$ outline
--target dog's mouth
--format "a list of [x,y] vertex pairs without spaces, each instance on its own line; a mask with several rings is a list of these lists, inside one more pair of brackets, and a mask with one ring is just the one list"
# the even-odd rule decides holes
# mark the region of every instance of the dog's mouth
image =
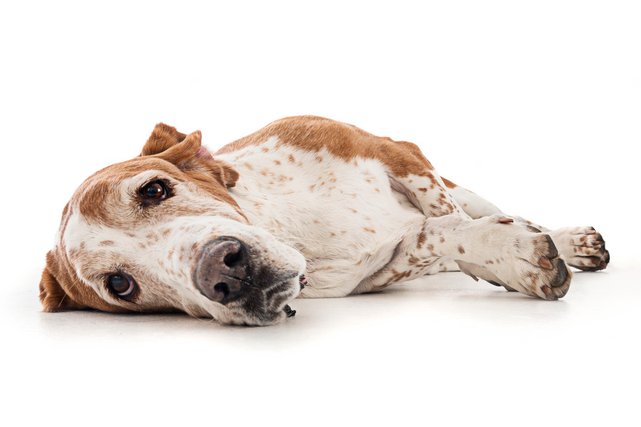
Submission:
[[291,308],[289,305],[285,305],[283,309],[287,317],[287,318],[294,317],[296,313],[296,311],[292,309]]
[[[296,310],[293,310],[288,304],[284,306],[283,310],[288,318],[294,317],[296,313]],[[302,291],[307,283],[307,278],[306,280],[305,275],[300,275],[299,278],[300,290]]]

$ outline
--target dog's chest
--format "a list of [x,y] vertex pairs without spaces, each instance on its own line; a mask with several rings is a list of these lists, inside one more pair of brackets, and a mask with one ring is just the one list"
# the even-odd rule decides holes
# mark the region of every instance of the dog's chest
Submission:
[[385,168],[376,160],[356,158],[347,161],[333,156],[324,150],[316,151],[302,151],[278,142],[275,137],[261,144],[218,157],[234,166],[240,174],[240,179],[230,192],[252,224],[265,228],[282,241],[296,248],[309,260],[319,262],[323,260],[347,260],[354,263],[362,254],[374,252],[399,226],[421,214],[401,195],[391,190]]

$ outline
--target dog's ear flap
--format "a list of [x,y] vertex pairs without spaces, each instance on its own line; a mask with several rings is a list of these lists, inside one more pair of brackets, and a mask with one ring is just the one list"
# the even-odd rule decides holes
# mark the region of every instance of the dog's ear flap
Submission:
[[173,127],[160,123],[157,124],[142,151],[141,156],[155,156],[171,163],[186,171],[194,173],[206,172],[211,175],[225,187],[234,187],[239,177],[239,173],[229,165],[219,160],[213,158],[206,148],[201,146],[202,136],[200,130],[187,135],[180,133]]
[[208,153],[206,149],[201,146],[202,135],[199,130],[188,135],[179,132],[173,127],[160,123],[155,126],[151,135],[143,148],[140,156],[154,156],[160,158],[178,166],[181,163],[193,157]]
[[155,155],[163,152],[183,141],[186,137],[186,135],[177,131],[176,128],[166,125],[162,123],[158,123],[153,130],[151,135],[142,149],[141,156]]
[[47,265],[44,269],[39,286],[40,294],[40,299],[43,306],[43,311],[48,312],[61,312],[65,311],[86,309],[87,307],[74,301],[65,291],[50,270],[49,260],[51,255],[49,253],[47,259]]

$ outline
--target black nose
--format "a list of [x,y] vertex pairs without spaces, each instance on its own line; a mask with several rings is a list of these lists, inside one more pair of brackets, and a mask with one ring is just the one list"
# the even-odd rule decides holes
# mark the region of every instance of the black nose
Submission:
[[247,249],[244,243],[232,237],[222,237],[206,244],[202,251],[193,276],[195,285],[203,295],[210,299],[224,304],[247,291],[247,288],[252,286],[250,274],[250,262]]

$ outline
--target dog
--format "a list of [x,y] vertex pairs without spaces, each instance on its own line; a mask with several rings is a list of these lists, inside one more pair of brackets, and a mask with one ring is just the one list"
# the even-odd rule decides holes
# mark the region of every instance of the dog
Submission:
[[546,300],[562,298],[568,291],[572,276],[569,266],[590,271],[606,269],[610,258],[602,237],[593,227],[568,227],[552,231],[516,216],[507,215],[490,202],[440,176],[415,144],[375,136],[349,124],[312,116],[283,118],[248,136],[228,144],[213,154],[201,142],[200,130],[187,135],[163,123],[157,124],[138,157],[100,170],[83,182],[65,207],[53,250],[48,252],[39,290],[45,312],[91,309],[120,313],[184,312],[192,316],[213,318],[224,324],[272,325],[296,314],[288,304],[297,297],[322,298],[381,291],[392,284],[447,270],[459,270],[475,279]]

